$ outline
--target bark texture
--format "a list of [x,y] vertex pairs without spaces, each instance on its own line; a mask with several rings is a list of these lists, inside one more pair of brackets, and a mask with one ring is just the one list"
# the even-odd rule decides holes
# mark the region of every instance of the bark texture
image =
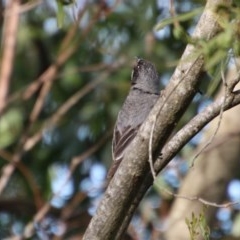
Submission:
[[[194,165],[190,170],[182,185],[178,194],[181,196],[192,197],[198,197],[213,203],[222,204],[225,197],[227,185],[231,179],[237,177],[239,174],[240,138],[240,107],[239,105],[234,108],[224,112],[221,120],[221,124],[216,136],[212,142],[202,154],[195,160]],[[168,229],[165,235],[167,240],[173,240],[177,239],[182,240],[189,239],[190,237],[185,220],[186,218],[190,219],[193,212],[196,216],[203,210],[203,204],[198,201],[193,201],[180,198],[176,198],[169,217],[168,225]],[[199,146],[198,151],[211,139],[219,123],[219,117],[217,117],[209,124],[204,133],[201,146]],[[213,222],[217,208],[210,205],[205,213],[206,220],[210,226]],[[224,95],[224,88],[222,88],[219,94],[220,96]],[[233,71],[228,78],[232,78]],[[204,238],[199,236],[199,240]],[[235,87],[239,88],[240,84]]]
[[[175,126],[195,95],[198,91],[199,77],[203,68],[204,62],[203,56],[199,54],[198,46],[188,45],[168,85],[147,119],[141,127],[139,132],[126,153],[123,160],[109,185],[103,198],[99,205],[97,211],[87,229],[83,238],[85,240],[107,240],[120,239],[127,226],[136,207],[147,189],[143,189],[140,198],[136,199],[138,192],[149,173],[149,164],[148,160],[149,154],[149,144],[151,134],[152,136],[152,150],[153,156],[157,156],[159,149],[161,149],[171,134]],[[230,6],[231,0],[209,0],[193,34],[193,38],[201,38],[208,40],[212,38],[221,30],[220,19],[224,17],[218,10],[218,5],[223,5]]]

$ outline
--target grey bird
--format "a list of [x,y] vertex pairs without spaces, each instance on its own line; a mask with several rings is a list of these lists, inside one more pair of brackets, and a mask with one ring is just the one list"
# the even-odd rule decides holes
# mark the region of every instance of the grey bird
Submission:
[[107,176],[108,182],[111,180],[124,156],[124,154],[127,148],[136,135],[140,127],[146,118],[156,102],[159,97],[159,77],[155,67],[151,62],[138,58],[136,64],[133,69],[131,79],[131,87],[128,95],[118,115],[114,130],[112,145],[112,154],[113,162],[111,166]]

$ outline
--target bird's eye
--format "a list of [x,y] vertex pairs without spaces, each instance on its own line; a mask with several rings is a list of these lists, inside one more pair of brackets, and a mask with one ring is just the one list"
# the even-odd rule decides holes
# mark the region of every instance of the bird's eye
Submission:
[[144,61],[141,59],[139,59],[137,63],[137,64],[138,69],[142,66],[144,65]]

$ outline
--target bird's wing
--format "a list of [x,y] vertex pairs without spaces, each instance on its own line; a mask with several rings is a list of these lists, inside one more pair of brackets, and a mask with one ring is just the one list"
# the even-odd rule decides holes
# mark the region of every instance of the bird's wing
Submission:
[[113,142],[112,149],[113,163],[109,170],[107,178],[110,179],[112,178],[120,163],[123,158],[124,154],[125,151],[127,147],[131,142],[136,135],[139,128],[139,126],[135,128],[129,127],[131,126],[124,128],[121,132],[116,126],[114,130]]
[[134,128],[129,126],[130,127],[126,127],[121,133],[116,127],[114,131],[113,151],[113,160],[115,161],[122,160],[124,153],[127,147],[136,135],[138,131],[139,127],[140,126],[138,126]]

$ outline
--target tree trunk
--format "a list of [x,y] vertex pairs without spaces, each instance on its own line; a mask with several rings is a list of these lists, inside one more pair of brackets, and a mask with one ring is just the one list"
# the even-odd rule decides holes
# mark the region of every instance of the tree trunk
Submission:
[[[194,162],[193,166],[186,177],[178,193],[181,196],[190,197],[198,197],[213,203],[221,204],[225,198],[227,186],[230,180],[238,176],[239,174],[240,139],[240,105],[223,113],[221,124],[216,136],[211,143]],[[192,212],[196,216],[203,211],[203,204],[198,201],[193,201],[180,198],[176,198],[170,213],[168,224],[168,229],[165,235],[167,240],[185,240],[190,238],[189,232],[185,220],[186,218],[191,219]],[[207,126],[202,140],[197,152],[203,148],[207,142],[211,139],[215,132],[219,122],[219,117],[217,117]],[[214,221],[217,208],[212,206],[208,206],[205,216],[208,224],[211,225]],[[224,95],[224,89],[223,87],[218,95]],[[231,78],[234,72],[230,72]],[[203,239],[200,235],[198,239]]]

